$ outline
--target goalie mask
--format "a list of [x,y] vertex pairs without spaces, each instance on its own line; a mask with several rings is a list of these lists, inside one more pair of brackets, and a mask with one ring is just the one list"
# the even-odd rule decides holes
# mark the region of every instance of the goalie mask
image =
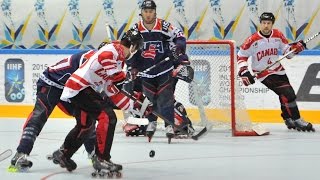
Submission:
[[125,33],[121,39],[121,44],[122,44],[128,48],[129,48],[130,54],[128,58],[126,59],[130,59],[138,50],[143,48],[144,41],[142,36],[140,32],[134,29],[130,29]]

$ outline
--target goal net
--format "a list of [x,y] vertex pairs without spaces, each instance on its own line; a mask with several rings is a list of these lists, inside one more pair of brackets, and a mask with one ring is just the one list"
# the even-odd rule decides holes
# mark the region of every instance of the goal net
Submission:
[[226,40],[222,40],[218,41],[188,41],[187,46],[187,53],[191,62],[191,65],[194,69],[194,81],[191,83],[187,83],[181,80],[177,84],[175,92],[175,96],[176,100],[184,105],[188,113],[188,116],[194,124],[206,125],[208,123],[213,126],[213,130],[230,129],[233,136],[250,136],[267,134],[260,125],[253,125],[246,110],[244,102],[244,96],[241,95],[240,88],[240,82],[237,78],[236,59],[236,50],[234,41]]

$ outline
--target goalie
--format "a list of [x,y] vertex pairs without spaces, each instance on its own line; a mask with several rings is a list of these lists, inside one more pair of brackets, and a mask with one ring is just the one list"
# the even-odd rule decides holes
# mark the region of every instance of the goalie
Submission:
[[[123,86],[124,89],[131,94],[135,94],[133,95],[142,102],[143,102],[141,107],[130,112],[131,116],[125,117],[126,121],[124,125],[123,124],[123,129],[127,136],[133,136],[146,135],[147,126],[149,123],[148,117],[143,114],[150,114],[151,118],[158,118],[150,113],[146,113],[143,111],[151,111],[145,108],[151,102],[142,94],[142,84],[140,78],[137,78],[133,81],[131,81]],[[186,135],[188,136],[192,136],[194,132],[194,129],[185,109],[183,105],[179,101],[174,100],[174,123],[176,127],[183,128],[184,131],[182,132],[176,128],[174,130],[175,136],[182,136]],[[189,83],[193,80],[194,71],[190,65],[190,62],[187,55],[183,55],[183,57],[181,57],[181,61],[177,64],[172,72],[173,82],[173,90],[175,90],[175,87],[179,79]],[[128,70],[130,73],[131,65],[131,61],[127,59],[126,63],[127,63]],[[150,133],[154,133],[156,125],[152,120],[152,127],[154,127],[154,132],[152,128],[152,132]]]

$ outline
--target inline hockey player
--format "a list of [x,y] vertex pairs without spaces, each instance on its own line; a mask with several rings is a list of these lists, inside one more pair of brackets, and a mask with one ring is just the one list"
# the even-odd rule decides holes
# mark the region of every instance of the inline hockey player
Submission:
[[285,58],[291,59],[295,55],[306,49],[306,44],[301,40],[290,45],[282,32],[277,29],[273,29],[275,18],[273,14],[269,12],[263,12],[260,17],[260,28],[261,30],[248,37],[241,47],[237,57],[238,69],[239,69],[238,74],[242,80],[244,85],[248,86],[249,85],[255,83],[255,78],[250,72],[248,68],[248,60],[251,55],[252,61],[251,65],[253,73],[257,73],[256,78],[260,81],[267,87],[276,93],[279,97],[282,113],[281,115],[289,129],[296,129],[299,131],[314,131],[312,124],[303,120],[300,116],[299,110],[296,101],[296,96],[294,90],[291,85],[284,69],[280,62],[265,70],[265,68],[279,59],[278,50],[281,50],[285,54],[292,50],[294,51]]
[[[31,152],[33,148],[35,141],[37,137],[40,133],[48,119],[54,108],[57,106],[63,111],[67,114],[71,115],[74,107],[69,103],[60,101],[60,97],[61,95],[66,81],[72,73],[76,71],[79,67],[84,62],[95,53],[95,50],[91,50],[87,51],[83,51],[70,56],[64,59],[49,67],[41,74],[39,79],[37,83],[37,95],[35,104],[33,110],[28,117],[23,127],[23,131],[15,156],[11,160],[11,164],[7,170],[11,172],[16,172],[25,171],[32,167],[33,163],[26,158]],[[90,145],[90,141],[85,142],[86,150],[90,153],[93,149],[92,145]],[[100,44],[99,48],[102,46]]]
[[[110,124],[108,116],[103,110],[102,100],[98,93],[94,91],[91,87],[95,89],[102,86],[105,93],[114,103],[118,107],[123,110],[126,110],[132,108],[137,105],[137,102],[133,102],[114,85],[125,78],[125,74],[122,70],[123,62],[134,55],[143,45],[143,39],[141,35],[138,31],[130,30],[122,37],[120,44],[110,44],[103,47],[91,57],[77,70],[73,73],[67,81],[60,99],[67,102],[70,102],[76,106],[75,116],[77,120],[77,124],[68,134],[63,145],[63,148],[53,153],[54,158],[59,162],[61,166],[65,166],[70,171],[76,169],[74,165],[71,158],[75,152],[79,149],[87,135],[85,130],[89,129],[93,126],[95,119],[99,119],[99,121],[96,129],[96,142],[95,155],[92,160],[94,169],[96,170],[92,175],[103,175],[106,173],[116,174],[116,176],[121,176],[122,165],[113,163],[110,159],[110,149],[107,148],[111,146],[114,132],[114,127],[110,128]],[[100,116],[105,117],[104,121],[100,121]],[[56,157],[54,153],[58,154]]]
[[[174,130],[172,126],[174,123],[174,92],[173,94],[174,86],[174,79],[172,75],[174,67],[178,67],[186,58],[185,52],[186,46],[186,39],[183,34],[183,32],[166,21],[156,17],[156,5],[154,1],[150,0],[144,0],[141,6],[141,16],[142,20],[135,24],[133,28],[139,31],[144,38],[144,45],[143,50],[139,52],[132,58],[131,70],[131,74],[134,80],[138,73],[162,61],[168,57],[171,59],[164,62],[159,66],[146,73],[141,73],[140,76],[142,84],[143,94],[150,100],[153,105],[154,110],[168,120],[171,124],[165,123],[166,129],[166,134],[170,144],[172,136],[174,138]],[[149,123],[146,130],[146,133],[150,141],[156,129],[157,121],[157,116],[152,114],[148,117]]]

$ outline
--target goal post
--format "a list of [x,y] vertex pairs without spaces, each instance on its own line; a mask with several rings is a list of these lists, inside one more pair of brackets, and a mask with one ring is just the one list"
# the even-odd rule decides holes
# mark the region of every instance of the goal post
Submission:
[[[187,83],[180,80],[177,84],[175,92],[175,98],[184,105],[188,113],[189,118],[194,122],[197,121],[202,125],[206,122],[200,117],[199,104],[196,103],[202,103],[201,106],[204,107],[204,113],[209,122],[214,126],[213,131],[230,129],[233,136],[249,136],[264,135],[269,133],[261,125],[255,125],[252,123],[245,107],[244,98],[241,93],[241,81],[237,78],[236,53],[236,48],[235,41],[229,40],[206,41],[198,40],[193,41],[187,41],[187,48],[186,52],[188,55],[195,72],[194,75],[194,83]],[[191,87],[197,85],[196,89]],[[199,101],[195,99],[199,97]]]

